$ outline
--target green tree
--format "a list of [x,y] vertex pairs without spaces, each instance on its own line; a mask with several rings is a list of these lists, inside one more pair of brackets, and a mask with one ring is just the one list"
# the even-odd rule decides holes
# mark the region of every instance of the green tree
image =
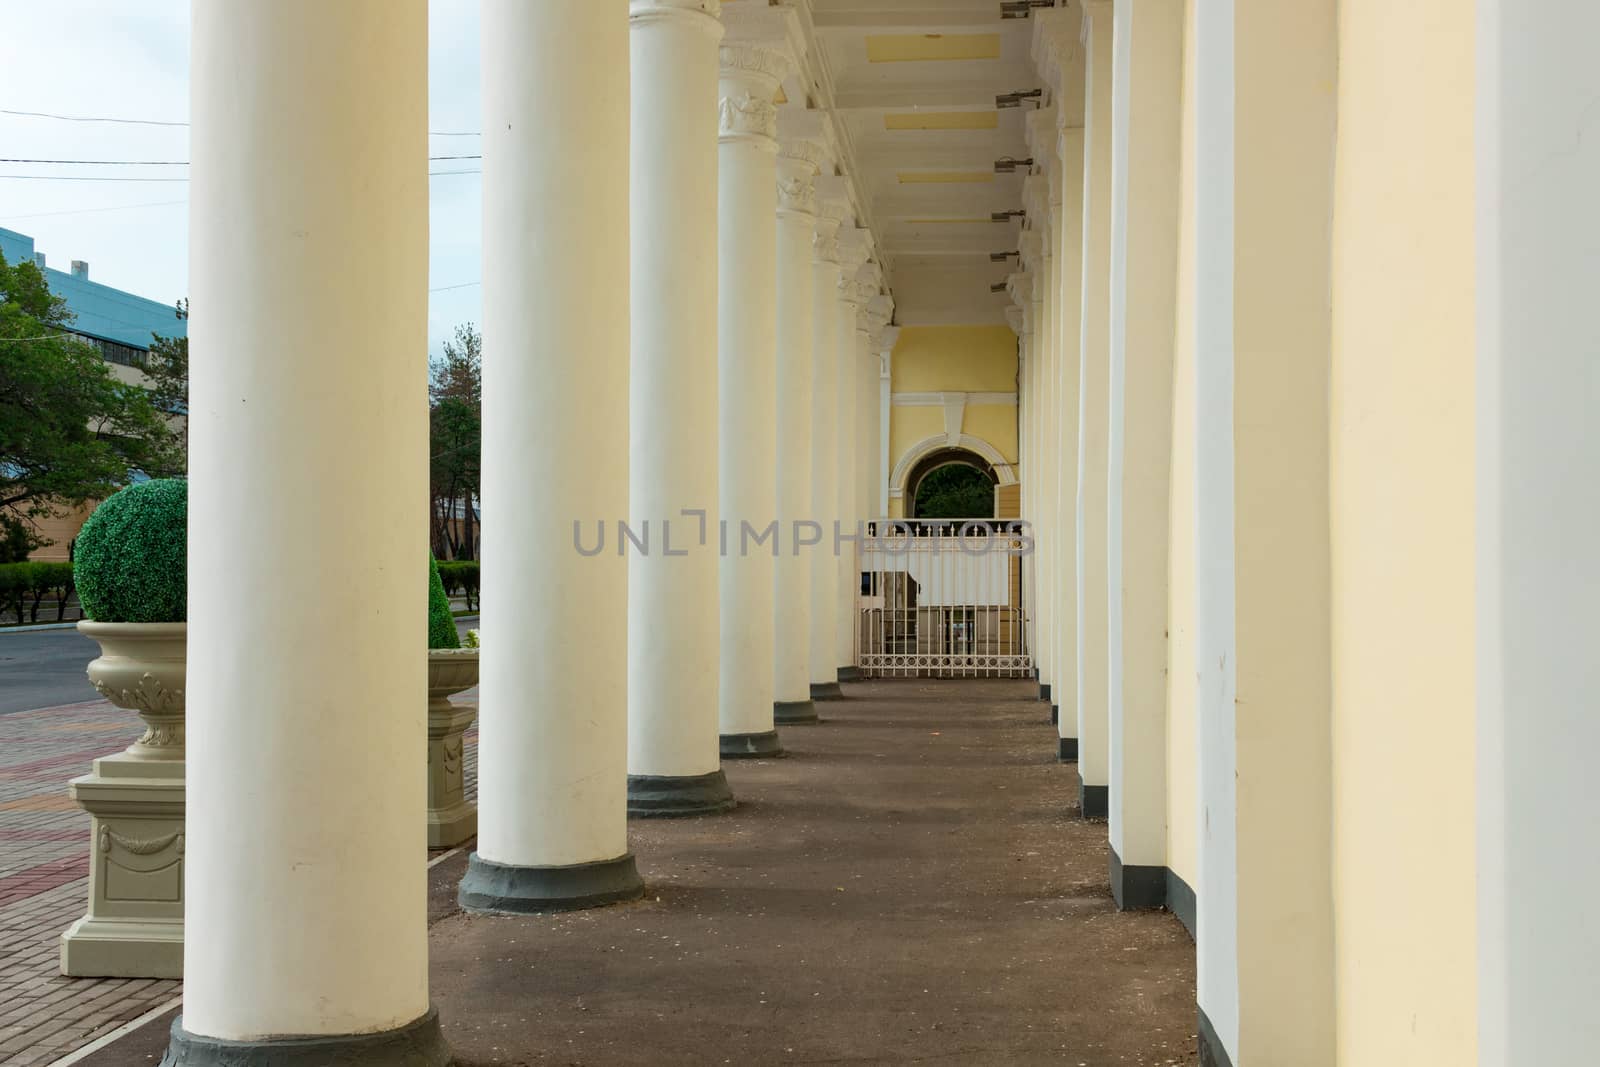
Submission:
[[952,463],[936,468],[923,477],[917,486],[914,509],[916,518],[990,518],[994,512],[994,483],[980,471],[961,463]]
[[481,485],[482,338],[471,323],[458,326],[452,339],[444,344],[443,356],[430,366],[430,492],[434,531],[434,551],[439,557],[470,560],[476,556],[477,503]]
[[67,332],[73,319],[62,298],[50,292],[42,272],[31,262],[10,265],[0,256],[0,542],[14,547],[20,540],[38,548],[37,520],[92,499],[108,497],[137,470],[156,477],[183,472],[183,451],[170,425],[145,388],[117,379],[94,347]]
[[[151,346],[140,366],[146,377],[144,385],[157,409],[167,415],[173,438],[173,445],[183,453],[186,470],[189,368],[188,337],[168,337],[153,333]],[[178,301],[175,311],[177,320],[187,320],[189,316],[187,299]]]

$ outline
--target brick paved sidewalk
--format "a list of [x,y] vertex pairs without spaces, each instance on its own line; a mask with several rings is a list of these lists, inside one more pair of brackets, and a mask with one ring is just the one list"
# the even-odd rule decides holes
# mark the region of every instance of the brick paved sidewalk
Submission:
[[[59,974],[59,936],[86,908],[90,819],[66,794],[69,779],[89,772],[92,759],[119,751],[137,738],[142,726],[134,714],[100,701],[0,715],[0,1066],[15,1067],[49,1064],[180,995],[180,980],[66,978]],[[476,727],[467,734],[466,772],[468,797],[476,799]],[[462,696],[476,699],[476,690]]]

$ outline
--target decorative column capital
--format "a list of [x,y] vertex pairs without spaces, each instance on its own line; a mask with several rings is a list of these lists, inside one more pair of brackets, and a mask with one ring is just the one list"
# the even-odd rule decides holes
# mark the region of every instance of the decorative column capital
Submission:
[[791,66],[789,58],[782,50],[750,42],[725,42],[719,48],[719,140],[725,142],[750,141],[769,151],[777,150],[777,107],[774,101],[781,81]]
[[720,0],[630,0],[629,9],[630,24],[638,24],[651,21],[684,20],[720,38],[724,30],[720,21],[721,5]]
[[837,236],[840,221],[822,214],[817,217],[816,228],[813,238],[813,262],[820,264],[838,264],[839,258]]
[[1009,326],[1020,339],[1023,333],[1023,315],[1022,308],[1014,303],[1006,307],[1004,312]]
[[[1032,301],[1033,281],[1033,274],[1028,271],[1020,271],[1007,276],[1006,283],[1007,291],[1011,298],[1026,311],[1027,305]],[[1025,315],[1024,320],[1024,333],[1030,325]]]
[[1022,230],[1018,236],[1018,245],[1021,260],[1026,270],[1012,275],[1008,279],[1008,286],[1011,279],[1021,276],[1026,276],[1027,272],[1033,271],[1040,260],[1044,244],[1042,234],[1036,229]]

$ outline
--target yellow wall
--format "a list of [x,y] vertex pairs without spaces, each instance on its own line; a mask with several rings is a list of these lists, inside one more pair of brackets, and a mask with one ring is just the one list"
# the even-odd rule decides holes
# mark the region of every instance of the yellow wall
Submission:
[[892,353],[892,392],[961,391],[1014,391],[1017,387],[1017,337],[1005,324],[1004,325],[952,326],[903,327]]
[[1335,900],[1339,1062],[1354,1067],[1452,1067],[1475,1063],[1474,721],[1473,270],[1473,23],[1456,0],[1340,0],[1341,59],[1334,247],[1332,396]]
[[[1013,393],[1018,389],[1017,337],[1007,326],[903,326],[891,357],[891,392],[896,393]],[[1013,404],[968,403],[964,411],[962,432],[986,441],[1010,464],[1019,462],[1017,405]],[[946,432],[943,406],[891,404],[889,472],[919,443]],[[904,513],[892,497],[889,512],[895,517]]]
[[1015,463],[1018,458],[1018,443],[1017,407],[1011,404],[968,404],[964,410],[963,433],[980,438],[995,446],[1008,462]]
[[1194,186],[1195,116],[1192,86],[1194,65],[1193,0],[1185,4],[1185,72],[1181,160],[1180,237],[1176,335],[1174,350],[1172,453],[1169,506],[1168,583],[1169,650],[1167,726],[1167,866],[1192,889],[1198,888],[1197,796],[1198,784],[1194,636],[1195,558],[1194,408],[1195,366],[1194,336],[1195,282],[1193,253],[1195,236]]

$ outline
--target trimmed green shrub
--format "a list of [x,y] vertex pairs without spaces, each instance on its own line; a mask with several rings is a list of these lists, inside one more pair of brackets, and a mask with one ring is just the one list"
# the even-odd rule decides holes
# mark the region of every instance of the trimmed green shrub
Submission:
[[436,559],[430,551],[428,607],[428,645],[429,649],[460,648],[460,642],[453,617],[440,575],[440,569]]
[[480,570],[478,561],[470,560],[438,562],[438,570],[446,592],[449,596],[464,595],[466,602],[466,607],[470,610],[476,609]]
[[75,572],[78,593],[86,617],[99,622],[154,623],[186,621],[186,482],[181,479],[158,479],[127,486],[100,504],[82,528],[76,543]]

